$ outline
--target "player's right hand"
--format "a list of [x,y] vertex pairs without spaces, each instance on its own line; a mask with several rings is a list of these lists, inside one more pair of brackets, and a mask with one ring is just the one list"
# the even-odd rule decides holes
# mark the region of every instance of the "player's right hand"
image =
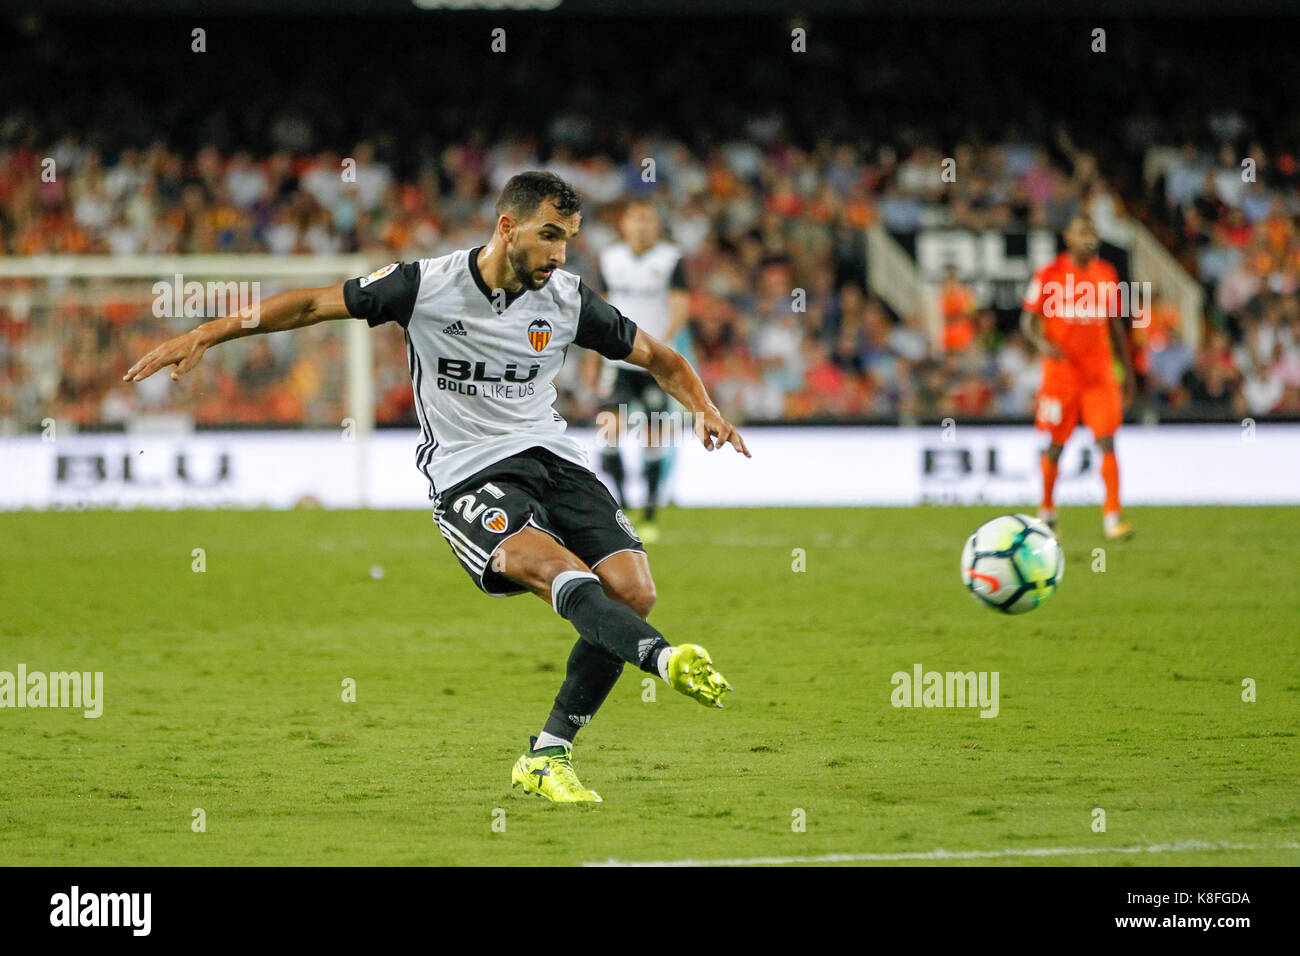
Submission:
[[732,444],[736,451],[748,457],[752,456],[736,428],[723,418],[716,407],[709,407],[695,416],[694,427],[697,436],[708,451],[719,449],[728,443]]
[[173,365],[177,366],[171,373],[172,381],[177,381],[198,363],[208,346],[200,334],[197,328],[182,335],[171,339],[157,346],[134,364],[123,377],[123,381],[136,382],[144,380],[166,366]]

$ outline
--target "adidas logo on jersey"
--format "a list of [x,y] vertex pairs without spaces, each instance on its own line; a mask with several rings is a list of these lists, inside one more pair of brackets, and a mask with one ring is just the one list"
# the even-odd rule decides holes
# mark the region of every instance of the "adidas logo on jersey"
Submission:
[[462,322],[458,320],[442,330],[444,333],[459,336],[468,336]]

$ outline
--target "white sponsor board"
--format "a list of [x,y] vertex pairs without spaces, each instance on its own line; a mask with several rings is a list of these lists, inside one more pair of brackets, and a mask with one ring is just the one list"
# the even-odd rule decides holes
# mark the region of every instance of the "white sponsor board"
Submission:
[[[747,460],[727,449],[710,453],[697,444],[679,450],[675,500],[684,506],[774,505],[911,505],[925,503],[1035,505],[1041,494],[1040,453],[1046,438],[1031,427],[985,427],[959,424],[954,428],[781,428],[748,430],[745,438],[755,458]],[[1244,429],[1236,425],[1128,426],[1116,437],[1123,501],[1135,505],[1210,504],[1300,504],[1300,425],[1263,423]],[[1055,498],[1059,505],[1102,503],[1101,454],[1081,428],[1062,454]]]
[[[289,507],[308,502],[328,507],[428,508],[427,487],[414,465],[416,431],[383,431],[367,439],[345,440],[336,432],[215,432],[173,436],[119,434],[69,435],[47,443],[38,436],[0,437],[0,508]],[[1029,427],[958,426],[954,428],[753,428],[744,432],[754,457],[747,460],[729,447],[710,453],[693,440],[676,451],[671,470],[672,499],[682,506],[893,506],[926,503],[979,503],[1030,506],[1039,498],[1042,437]],[[1128,504],[1300,504],[1300,425],[1261,423],[1249,430],[1233,425],[1125,427],[1117,437],[1124,502]],[[1063,454],[1056,496],[1059,504],[1095,504],[1101,502],[1100,455],[1081,430]],[[593,463],[600,460],[595,431],[574,430],[589,446]],[[632,507],[639,505],[640,482],[629,481]]]

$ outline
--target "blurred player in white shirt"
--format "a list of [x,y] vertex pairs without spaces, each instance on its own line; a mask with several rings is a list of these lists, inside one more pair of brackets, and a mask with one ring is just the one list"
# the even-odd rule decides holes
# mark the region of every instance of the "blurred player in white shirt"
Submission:
[[[662,226],[653,202],[648,199],[632,199],[626,206],[618,223],[622,241],[605,249],[600,258],[600,278],[608,301],[659,340],[672,343],[688,319],[689,299],[680,248],[662,238]],[[626,508],[625,470],[618,440],[626,431],[629,412],[640,412],[646,416],[646,428],[637,429],[642,448],[643,471],[647,486],[645,513],[638,525],[642,541],[653,542],[659,535],[654,523],[670,438],[656,417],[669,410],[669,399],[651,375],[627,362],[608,362],[601,377],[602,409],[618,416],[618,430],[602,454],[601,467],[613,480],[622,506]],[[595,379],[600,359],[593,354],[587,380]]]

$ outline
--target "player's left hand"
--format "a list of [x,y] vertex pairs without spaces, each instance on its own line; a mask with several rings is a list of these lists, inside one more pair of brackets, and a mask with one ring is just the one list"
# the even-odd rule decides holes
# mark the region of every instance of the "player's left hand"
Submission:
[[1137,394],[1137,384],[1134,374],[1129,370],[1125,375],[1122,385],[1122,405],[1126,409],[1133,404]]
[[711,406],[704,411],[695,415],[694,422],[694,430],[706,449],[710,451],[719,449],[728,443],[732,444],[737,452],[743,453],[747,457],[752,457],[737,429],[722,417],[717,408]]
[[172,380],[176,381],[193,369],[202,357],[209,345],[204,339],[200,329],[194,329],[182,335],[173,338],[157,346],[134,364],[123,377],[123,381],[136,382],[144,380],[168,365],[176,365],[171,375]]

